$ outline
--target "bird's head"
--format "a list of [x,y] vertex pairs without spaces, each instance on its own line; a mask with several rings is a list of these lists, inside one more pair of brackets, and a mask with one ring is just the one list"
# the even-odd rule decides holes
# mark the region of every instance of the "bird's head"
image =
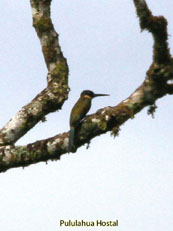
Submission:
[[83,92],[82,90],[81,97],[92,99],[95,97],[102,96],[110,96],[107,94],[96,94],[92,91],[88,90],[84,90]]

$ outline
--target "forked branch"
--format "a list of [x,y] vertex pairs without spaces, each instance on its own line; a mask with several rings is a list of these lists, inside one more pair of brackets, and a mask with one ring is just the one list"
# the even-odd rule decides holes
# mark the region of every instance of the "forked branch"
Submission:
[[[23,108],[12,121],[7,124],[1,131],[1,145],[6,144],[11,144],[0,147],[0,171],[2,172],[14,167],[25,166],[42,161],[53,160],[58,160],[62,154],[67,153],[69,131],[44,140],[41,140],[25,146],[14,146],[13,142],[19,138],[39,121],[44,115],[61,107],[64,101],[67,97],[68,90],[67,81],[68,69],[65,58],[63,57],[58,40],[58,36],[54,30],[50,17],[50,0],[31,0],[31,4],[33,12],[33,24],[40,39],[45,60],[49,72],[48,87],[41,93],[28,105]],[[112,107],[108,107],[98,110],[95,114],[87,116],[81,123],[76,132],[74,152],[82,145],[89,142],[93,138],[106,132],[111,131],[116,136],[121,125],[125,123],[128,119],[132,118],[145,107],[155,104],[156,100],[168,94],[173,94],[173,85],[168,82],[173,79],[173,62],[168,45],[167,22],[165,18],[161,16],[157,17],[152,14],[144,0],[134,0],[135,7],[139,18],[141,29],[145,29],[152,33],[154,40],[153,61],[146,74],[144,82],[126,99],[121,102],[116,106]]]

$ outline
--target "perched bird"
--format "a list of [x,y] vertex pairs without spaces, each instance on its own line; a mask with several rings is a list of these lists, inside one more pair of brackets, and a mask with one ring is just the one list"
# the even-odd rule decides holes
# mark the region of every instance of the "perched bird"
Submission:
[[69,138],[68,153],[71,152],[73,144],[74,139],[75,129],[83,118],[84,118],[88,111],[90,110],[91,104],[92,99],[99,96],[110,96],[107,94],[96,94],[93,92],[89,90],[85,90],[81,93],[80,97],[72,109],[70,117],[70,133]]

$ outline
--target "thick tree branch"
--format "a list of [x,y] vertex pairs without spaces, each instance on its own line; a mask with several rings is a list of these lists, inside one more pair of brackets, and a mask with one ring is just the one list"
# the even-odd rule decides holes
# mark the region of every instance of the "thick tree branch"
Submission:
[[33,127],[49,113],[62,108],[64,102],[67,98],[69,89],[68,86],[68,68],[66,60],[63,55],[59,44],[58,35],[54,29],[52,22],[50,18],[50,6],[51,0],[31,0],[33,23],[41,43],[45,61],[48,69],[48,73],[47,77],[48,83],[47,87],[40,93],[28,104],[21,109],[0,131],[0,146],[8,144],[12,144],[15,142]]
[[[167,40],[167,21],[162,17],[156,17],[152,15],[144,0],[134,0],[138,16],[139,16],[141,28],[147,30],[152,33],[154,40],[154,49],[153,62],[146,74],[146,78],[140,87],[126,99],[114,107],[107,107],[99,110],[94,114],[86,117],[77,128],[76,133],[73,152],[74,152],[82,145],[90,142],[90,140],[97,136],[110,131],[116,136],[121,125],[125,123],[128,119],[132,118],[145,107],[155,104],[156,100],[168,94],[173,94],[173,85],[168,82],[173,79],[173,60],[170,55]],[[67,132],[45,140],[41,140],[25,146],[19,146],[9,145],[0,147],[0,171],[2,172],[14,167],[25,166],[42,161],[53,160],[58,160],[63,153],[64,155],[67,151],[69,137],[69,133]],[[57,58],[56,65],[63,60],[64,66],[64,71],[58,71],[55,75],[55,79],[51,68],[52,66],[52,60],[54,60],[54,55],[47,57],[47,54],[44,47],[43,50],[44,56],[48,68],[50,72],[50,81],[48,81],[48,87],[43,91],[43,95],[51,95],[56,102],[57,99],[54,95],[61,90],[63,85],[59,84],[55,92],[49,89],[49,84],[66,79],[67,73],[67,68],[66,63],[63,58],[58,58],[61,52],[57,54]],[[46,32],[42,28],[42,23],[40,27],[38,21],[44,16],[49,17],[50,11],[48,4],[51,0],[31,0],[33,11],[34,24],[36,28],[39,37],[43,48],[44,44],[44,37]],[[32,120],[36,119],[35,114],[38,116],[37,110],[35,111],[37,104],[41,105],[40,113],[45,110],[49,113],[49,103],[44,105],[44,100],[42,94],[38,96],[32,101],[30,106],[19,113],[23,114],[17,118],[15,124],[18,124],[20,134],[21,130],[20,118],[26,118],[27,121],[25,126],[34,126]],[[50,25],[49,32],[46,36],[46,42],[48,35],[53,29],[52,23],[45,24]],[[49,101],[53,112],[55,105],[49,98]],[[1,143],[8,143],[3,135]],[[11,120],[11,127],[13,127],[13,120]],[[24,113],[29,112],[29,117]],[[49,49],[47,45],[46,51]],[[11,137],[13,132],[11,131]],[[62,97],[63,102],[64,97]]]
[[[115,107],[108,107],[98,110],[95,114],[87,116],[83,122],[79,126],[76,133],[75,144],[73,152],[74,152],[82,145],[89,142],[92,139],[97,136],[112,130],[113,135],[116,136],[118,132],[121,125],[131,118],[145,107],[154,104],[156,100],[162,97],[167,94],[167,81],[165,77],[170,73],[172,76],[173,72],[170,65],[165,66],[161,65],[161,67],[156,64],[151,66],[146,78],[142,85],[130,96]],[[65,133],[57,135],[54,137],[43,140],[41,140],[26,146],[2,146],[0,149],[0,172],[6,171],[8,169],[15,167],[25,166],[39,162],[43,161],[52,160],[59,160],[61,155],[67,153],[69,132],[65,132]]]
[[154,40],[154,42],[153,61],[159,64],[165,64],[169,62],[171,57],[170,52],[168,47],[168,43],[167,41],[168,37],[167,28],[167,20],[162,16],[153,16],[150,10],[149,10],[145,0],[134,0],[134,3],[136,8],[137,14],[139,18],[140,22],[140,26],[142,30],[146,30],[145,29],[152,33]]

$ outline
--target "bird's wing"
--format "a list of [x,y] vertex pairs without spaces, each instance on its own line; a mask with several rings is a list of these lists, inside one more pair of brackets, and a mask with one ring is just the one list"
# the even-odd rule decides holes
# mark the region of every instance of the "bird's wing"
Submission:
[[87,100],[82,100],[80,98],[74,106],[71,113],[70,120],[70,125],[73,126],[77,126],[79,123],[85,116],[89,110],[91,105],[91,102]]

